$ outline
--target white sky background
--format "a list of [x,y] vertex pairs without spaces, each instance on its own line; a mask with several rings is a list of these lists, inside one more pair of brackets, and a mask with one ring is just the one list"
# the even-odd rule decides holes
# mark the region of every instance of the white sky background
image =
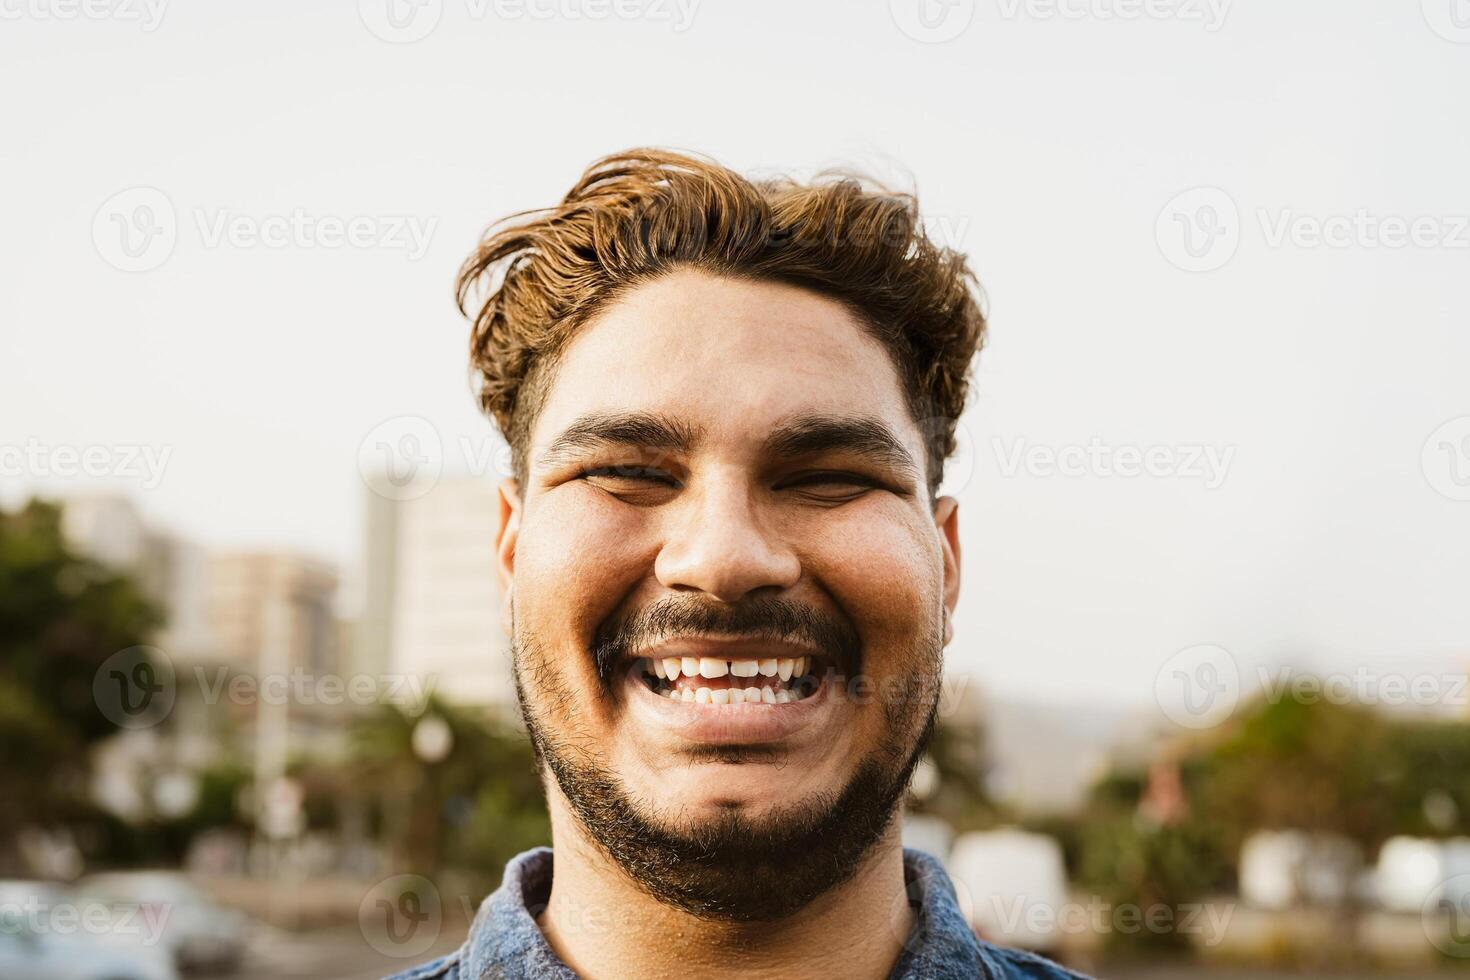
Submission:
[[[466,384],[466,327],[449,301],[453,271],[487,222],[510,211],[552,203],[595,156],[643,143],[700,149],[737,168],[805,172],[840,163],[916,180],[925,211],[960,237],[991,299],[992,335],[966,422],[977,453],[961,492],[965,577],[953,663],[1004,696],[1147,703],[1160,664],[1181,647],[1221,643],[1243,664],[1283,660],[1302,669],[1463,669],[1470,660],[1470,505],[1435,490],[1470,472],[1470,454],[1425,468],[1420,451],[1438,425],[1470,414],[1470,230],[1459,229],[1458,247],[1270,247],[1256,209],[1320,219],[1352,214],[1449,219],[1470,214],[1470,47],[1433,31],[1437,0],[1236,0],[1215,32],[1193,19],[1043,16],[1048,8],[975,0],[970,26],[947,43],[921,43],[899,30],[887,1],[701,0],[685,31],[665,19],[475,18],[467,0],[445,0],[438,28],[417,43],[387,44],[368,30],[352,2],[169,3],[155,31],[120,19],[57,20],[55,0],[0,0],[0,363],[0,445],[172,447],[162,483],[5,476],[7,503],[31,491],[127,487],[149,517],[212,546],[282,545],[353,563],[361,550],[358,444],[383,419],[416,414],[432,421],[448,444],[489,435]],[[198,225],[224,211],[256,218],[301,209],[312,218],[401,215],[437,220],[427,253],[413,261],[400,248],[207,247]],[[1235,448],[1222,485],[1206,490],[1202,478],[1004,475],[993,439],[1058,448],[1098,438],[1108,445]],[[178,244],[159,268],[127,273],[108,265],[92,241],[93,214],[115,193],[142,184],[163,190],[178,215]],[[1239,207],[1239,252],[1214,272],[1182,272],[1161,250],[1154,221],[1178,192],[1217,186]],[[1072,9],[1115,10],[1110,0],[1072,0]]]

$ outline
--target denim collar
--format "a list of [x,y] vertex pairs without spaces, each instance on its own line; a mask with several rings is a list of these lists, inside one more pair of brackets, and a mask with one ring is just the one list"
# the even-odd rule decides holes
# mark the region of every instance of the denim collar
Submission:
[[[543,846],[522,853],[508,862],[501,886],[482,903],[463,948],[443,959],[396,976],[402,980],[438,978],[461,980],[576,980],[576,974],[557,957],[535,922],[549,900],[553,862],[552,850]],[[909,904],[914,913],[915,926],[890,975],[890,980],[926,980],[933,978],[1067,978],[1075,976],[1040,958],[1013,950],[1003,950],[976,939],[958,905],[949,877],[937,860],[920,851],[905,848],[903,858]]]

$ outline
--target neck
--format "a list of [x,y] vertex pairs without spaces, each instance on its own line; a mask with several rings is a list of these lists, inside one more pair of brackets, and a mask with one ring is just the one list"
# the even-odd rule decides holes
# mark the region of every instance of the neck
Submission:
[[852,980],[887,978],[913,922],[907,901],[897,818],[869,851],[854,876],[787,918],[774,922],[722,922],[699,918],[662,904],[641,889],[588,838],[553,785],[550,797],[555,858],[551,896],[538,924],[557,956],[580,976],[593,980],[637,976],[656,980],[694,975],[715,979],[741,977],[839,976]]

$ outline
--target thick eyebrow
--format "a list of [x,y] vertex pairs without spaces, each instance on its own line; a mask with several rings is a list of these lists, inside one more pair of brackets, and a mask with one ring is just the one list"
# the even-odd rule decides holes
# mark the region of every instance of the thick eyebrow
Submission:
[[867,416],[803,415],[786,420],[779,424],[763,442],[766,453],[778,457],[793,457],[828,452],[844,452],[867,458],[873,462],[899,471],[910,481],[917,481],[919,471],[911,455],[890,428],[879,419]]
[[[918,480],[918,469],[910,453],[887,425],[875,417],[810,414],[791,417],[779,423],[763,441],[763,453],[780,459],[830,452],[846,452],[895,470],[911,482]],[[577,418],[555,437],[538,459],[540,466],[554,465],[565,458],[612,444],[689,455],[703,432],[679,419],[647,412],[621,413],[591,413]]]
[[628,412],[624,413],[591,413],[577,418],[556,436],[539,458],[540,465],[555,463],[563,457],[610,445],[619,445],[666,452],[689,453],[701,434],[699,430],[680,420],[652,413]]

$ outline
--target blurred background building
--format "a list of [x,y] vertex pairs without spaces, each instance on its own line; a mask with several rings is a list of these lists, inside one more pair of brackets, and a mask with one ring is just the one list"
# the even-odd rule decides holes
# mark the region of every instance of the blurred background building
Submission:
[[510,718],[515,702],[509,659],[509,643],[501,624],[494,544],[499,504],[494,481],[474,476],[445,476],[421,497],[401,501],[366,492],[365,595],[358,623],[356,662],[361,669],[405,673],[434,680],[435,691],[453,703],[490,709]]

